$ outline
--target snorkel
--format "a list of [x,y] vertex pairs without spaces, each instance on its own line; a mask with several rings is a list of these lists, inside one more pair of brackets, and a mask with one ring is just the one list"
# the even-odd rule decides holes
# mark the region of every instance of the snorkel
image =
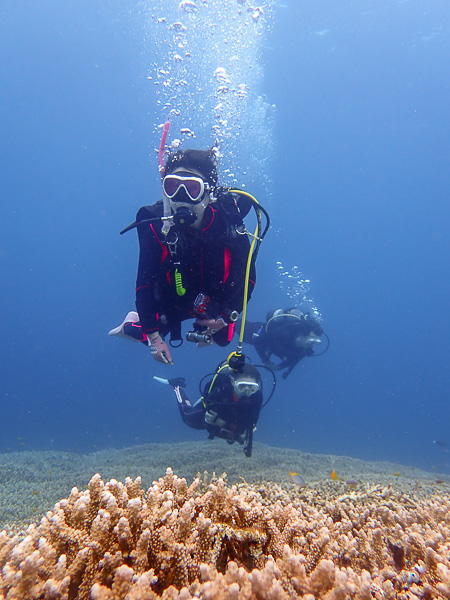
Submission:
[[[170,126],[169,120],[164,125],[160,142],[158,154],[158,167],[162,180],[165,174],[164,163],[164,154],[165,146]],[[167,236],[173,223],[171,218],[172,216],[171,208],[169,199],[163,192],[163,222],[162,231],[163,235]]]

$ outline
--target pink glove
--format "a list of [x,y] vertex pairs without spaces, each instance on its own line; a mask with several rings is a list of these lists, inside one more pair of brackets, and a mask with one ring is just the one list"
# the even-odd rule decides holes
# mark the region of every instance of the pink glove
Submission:
[[[201,332],[211,336],[220,330],[227,325],[223,319],[220,317],[217,319],[196,319],[195,324],[202,327],[207,329]],[[214,343],[213,339],[209,344],[202,342],[198,343],[196,347],[203,347]]]
[[148,342],[152,355],[155,360],[164,364],[173,364],[173,361],[169,347],[165,341],[162,338],[158,332],[154,332],[148,335]]

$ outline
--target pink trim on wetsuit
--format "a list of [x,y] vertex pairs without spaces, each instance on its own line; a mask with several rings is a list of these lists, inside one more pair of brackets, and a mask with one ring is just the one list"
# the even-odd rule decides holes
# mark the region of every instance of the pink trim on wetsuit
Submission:
[[234,327],[235,323],[233,322],[228,325],[228,334],[227,341],[230,342],[231,342],[232,339],[234,334]]
[[225,284],[229,276],[231,263],[231,253],[229,249],[230,248],[225,247],[224,252],[224,272],[223,283]]
[[202,229],[202,233],[208,229],[212,224],[214,220],[215,216],[216,209],[215,209],[210,206],[208,207],[211,209],[212,213],[211,219],[207,226]]
[[124,326],[124,333],[129,336],[138,341],[143,342],[147,342],[147,333],[144,333],[143,330],[142,325],[137,322],[127,322]]

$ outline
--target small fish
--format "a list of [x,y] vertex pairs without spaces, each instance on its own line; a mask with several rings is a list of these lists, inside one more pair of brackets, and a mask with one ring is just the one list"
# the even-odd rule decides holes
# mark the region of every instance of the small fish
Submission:
[[358,481],[356,479],[350,478],[345,481],[346,485],[350,487],[356,487],[358,485]]
[[334,481],[337,479],[337,475],[335,470],[333,469],[331,473],[330,474],[331,479]]
[[393,473],[393,476],[398,477],[402,476],[401,475],[401,473],[397,471]]
[[289,470],[289,475],[293,483],[295,484],[300,488],[306,487],[306,483],[303,477],[296,472],[290,472]]
[[436,479],[435,482],[437,484],[443,484],[444,482],[444,480],[440,479]]

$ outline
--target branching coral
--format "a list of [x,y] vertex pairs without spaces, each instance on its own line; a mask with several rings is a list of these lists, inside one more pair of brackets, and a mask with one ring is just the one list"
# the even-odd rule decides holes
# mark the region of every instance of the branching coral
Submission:
[[145,493],[139,478],[121,483],[113,479],[105,484],[98,475],[92,477],[87,491],[72,490],[69,498],[62,500],[35,525],[16,535],[5,532],[0,533],[0,600],[33,599],[64,600],[187,600],[200,597],[206,600],[287,600],[295,598],[338,600],[348,598],[388,600],[395,598],[450,598],[450,503],[448,497],[434,497],[432,501],[407,502],[391,493],[371,491],[370,498],[348,495],[328,500],[317,506],[297,498],[291,500],[274,485],[262,496],[248,485],[228,487],[222,478],[212,481],[206,489],[198,477],[190,486],[168,468],[165,477],[160,479]]

